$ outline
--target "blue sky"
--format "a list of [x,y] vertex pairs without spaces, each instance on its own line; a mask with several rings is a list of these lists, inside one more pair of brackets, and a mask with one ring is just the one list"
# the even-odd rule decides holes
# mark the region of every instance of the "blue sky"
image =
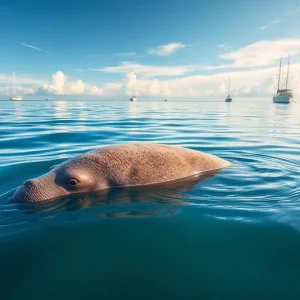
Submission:
[[[268,79],[269,73],[265,74],[263,70],[277,66],[280,52],[292,52],[292,61],[298,71],[300,44],[300,2],[295,0],[278,1],[242,1],[230,0],[224,1],[188,0],[132,1],[112,0],[108,1],[24,0],[1,0],[0,5],[0,25],[2,29],[0,37],[0,83],[2,98],[7,94],[11,83],[11,73],[15,69],[20,93],[31,94],[88,94],[100,97],[121,97],[126,94],[130,79],[126,74],[133,71],[137,76],[137,89],[141,96],[167,96],[186,95],[195,96],[199,91],[195,90],[196,80],[205,81],[207,76],[217,81],[207,94],[211,94],[212,89],[218,88],[219,92],[223,94],[225,81],[229,73],[249,71],[254,77],[253,70]],[[249,60],[262,51],[261,59],[267,61],[256,64]],[[69,88],[52,87],[62,81],[65,85],[69,84]],[[237,95],[243,95],[242,88],[240,82],[236,88]],[[298,77],[294,76],[296,89],[298,85]],[[268,92],[272,86],[268,86],[262,93]],[[182,85],[180,91],[173,86]],[[256,85],[264,84],[263,78]],[[253,52],[251,54],[251,45],[255,45]],[[272,59],[268,60],[270,48]],[[268,44],[258,44],[264,40]],[[241,54],[244,60],[238,61]],[[256,91],[247,93],[255,95]],[[52,74],[58,75],[51,79]]]

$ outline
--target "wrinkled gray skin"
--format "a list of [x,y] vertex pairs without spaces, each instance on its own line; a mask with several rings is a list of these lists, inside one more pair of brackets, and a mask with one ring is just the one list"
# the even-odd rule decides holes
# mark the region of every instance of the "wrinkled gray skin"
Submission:
[[15,193],[13,197],[13,202],[38,202],[47,200],[72,193],[81,193],[117,187],[141,186],[168,182],[185,178],[213,170],[218,170],[230,165],[230,162],[209,154],[193,150],[175,146],[147,143],[131,143],[105,147],[101,149],[89,152],[70,159],[63,163],[53,168],[46,174],[37,178],[26,181]]

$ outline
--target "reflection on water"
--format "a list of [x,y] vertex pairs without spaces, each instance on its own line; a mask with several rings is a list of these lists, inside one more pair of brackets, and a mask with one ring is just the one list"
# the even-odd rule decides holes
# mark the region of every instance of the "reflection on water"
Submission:
[[137,113],[137,103],[135,102],[129,102],[128,109],[128,113],[132,116],[138,116]]
[[55,113],[55,117],[58,118],[64,118],[69,114],[68,109],[68,102],[66,101],[58,101],[54,102],[55,106],[54,105]]
[[[57,223],[63,221],[74,221],[98,218],[126,218],[170,216],[180,211],[180,207],[193,204],[193,199],[185,192],[192,191],[196,184],[216,175],[220,170],[208,172],[176,181],[159,184],[140,187],[122,188],[115,188],[107,190],[76,194],[60,197],[37,203],[4,204],[0,212],[1,219],[0,223],[0,234],[7,234],[7,226],[13,226],[15,231],[19,225],[18,230],[26,230],[26,224],[32,226],[33,220],[41,222],[50,219]],[[17,223],[13,223],[18,213]],[[89,209],[86,211],[81,211],[84,209]],[[5,230],[2,233],[1,228]]]
[[12,105],[14,106],[15,112],[15,117],[17,121],[22,121],[24,118],[24,111],[25,111],[24,107],[20,102],[16,101],[12,101]]

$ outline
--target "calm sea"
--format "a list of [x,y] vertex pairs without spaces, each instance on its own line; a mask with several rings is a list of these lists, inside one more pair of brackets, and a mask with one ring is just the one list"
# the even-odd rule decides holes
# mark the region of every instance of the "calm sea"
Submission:
[[[1,101],[0,129],[0,299],[40,300],[45,299],[300,299],[300,104],[283,105],[256,101],[241,101],[230,102],[140,102],[135,103],[107,101],[25,101],[21,102]],[[194,184],[110,191],[90,194],[83,197],[69,197],[49,204],[23,209],[6,201],[24,180],[44,174],[50,167],[78,154],[108,145],[135,141],[155,142],[183,146],[211,153],[231,161],[232,165],[219,173]]]

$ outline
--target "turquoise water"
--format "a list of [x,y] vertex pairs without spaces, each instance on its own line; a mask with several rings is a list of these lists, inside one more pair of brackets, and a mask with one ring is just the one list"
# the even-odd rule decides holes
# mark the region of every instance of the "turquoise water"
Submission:
[[[217,299],[300,299],[300,104],[283,105],[266,102],[241,102],[144,102],[46,101],[27,101],[19,102],[1,101],[0,132],[0,299]],[[56,202],[29,208],[6,203],[17,187],[27,179],[43,174],[53,165],[73,156],[103,146],[134,141],[156,142],[183,146],[211,153],[231,161],[232,165],[215,175],[197,182],[140,189],[117,190],[93,193],[82,196],[66,197]]]

